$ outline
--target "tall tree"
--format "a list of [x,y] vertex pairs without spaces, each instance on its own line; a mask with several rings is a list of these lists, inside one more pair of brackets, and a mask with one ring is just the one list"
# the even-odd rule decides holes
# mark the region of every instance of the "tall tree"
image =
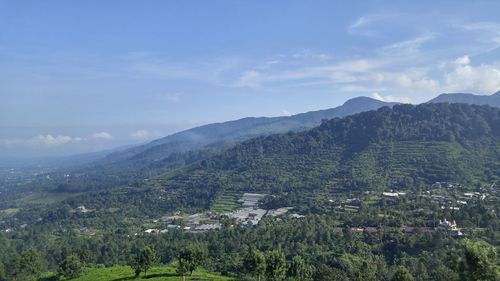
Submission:
[[266,263],[265,256],[259,251],[252,247],[248,249],[248,251],[243,260],[243,267],[245,272],[254,276],[260,281],[260,280],[262,276],[265,272],[266,267]]
[[205,253],[199,245],[191,244],[179,253],[178,257],[178,261],[177,272],[183,276],[183,280],[185,280],[185,275],[189,272],[190,275],[192,275],[193,271],[199,266],[205,257]]
[[313,271],[311,267],[312,266],[307,265],[302,257],[298,256],[293,256],[292,260],[288,269],[288,274],[286,274],[294,280],[301,281],[306,281],[311,280]]
[[412,281],[416,280],[414,278],[408,270],[403,266],[398,266],[396,270],[395,270],[392,278],[391,281]]
[[136,276],[139,276],[141,272],[144,272],[146,276],[147,275],[147,271],[156,263],[157,259],[156,254],[154,250],[148,246],[146,246],[141,250],[133,260],[130,266],[131,266],[134,271]]
[[38,280],[42,272],[43,268],[42,258],[39,252],[33,248],[29,248],[29,249],[23,252],[19,260],[19,274],[22,280]]
[[67,278],[74,278],[80,275],[83,271],[84,267],[80,260],[78,256],[73,254],[69,254],[62,258],[64,259],[59,263],[58,271],[59,275],[63,276]]
[[266,269],[265,273],[267,281],[281,281],[285,279],[286,275],[286,265],[285,258],[284,254],[280,251],[271,251],[266,254]]
[[461,279],[468,281],[476,280],[485,281],[495,281],[500,280],[500,266],[497,265],[497,256],[494,248],[485,242],[472,242],[467,239],[464,243],[464,258],[461,263],[460,267]]

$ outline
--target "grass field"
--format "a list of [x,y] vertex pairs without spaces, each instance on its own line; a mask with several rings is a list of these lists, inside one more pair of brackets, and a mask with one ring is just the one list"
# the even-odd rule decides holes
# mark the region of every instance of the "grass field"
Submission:
[[[143,273],[139,278],[134,278],[134,274],[131,268],[127,266],[115,266],[107,268],[96,268],[88,269],[82,276],[69,280],[74,281],[118,281],[135,280],[164,281],[177,281],[182,280],[182,276],[178,275],[173,267],[164,266],[154,267],[149,271],[145,277]],[[198,281],[230,281],[235,279],[230,278],[211,273],[206,272],[202,270],[198,270],[193,273],[193,276],[187,276],[185,280]]]
[[20,209],[16,208],[10,208],[8,209],[0,210],[0,217],[4,216],[9,217],[13,216],[18,212],[19,212]]

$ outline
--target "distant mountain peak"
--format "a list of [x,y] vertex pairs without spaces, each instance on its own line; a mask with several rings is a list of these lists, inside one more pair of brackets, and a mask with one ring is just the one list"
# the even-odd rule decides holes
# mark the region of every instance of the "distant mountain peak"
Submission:
[[444,93],[429,101],[429,103],[461,103],[483,105],[488,105],[498,107],[500,107],[500,90],[494,94],[490,95],[477,95],[469,93]]
[[369,97],[363,96],[358,96],[360,97],[355,97],[348,100],[344,102],[344,105],[349,104],[361,102],[376,102],[380,101]]
[[354,107],[361,106],[371,105],[376,106],[392,106],[397,104],[399,103],[393,102],[387,102],[376,99],[369,97],[363,96],[358,97],[352,98],[346,101],[342,106],[347,107],[356,106]]

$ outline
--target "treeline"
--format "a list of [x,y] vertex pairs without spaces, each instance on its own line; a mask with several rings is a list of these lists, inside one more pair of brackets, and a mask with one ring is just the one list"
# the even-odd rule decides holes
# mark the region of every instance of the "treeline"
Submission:
[[[83,273],[85,267],[124,265],[129,265],[140,274],[147,272],[149,267],[155,264],[166,264],[177,266],[180,276],[184,273],[188,275],[192,268],[202,267],[207,270],[241,279],[284,280],[279,278],[297,278],[293,280],[371,280],[389,280],[404,267],[414,279],[420,281],[443,280],[497,280],[499,267],[498,244],[492,246],[480,239],[470,241],[458,240],[442,232],[406,234],[396,230],[373,233],[353,233],[347,227],[339,234],[332,218],[312,216],[305,220],[286,219],[279,221],[269,218],[264,219],[256,228],[239,228],[226,221],[222,230],[203,233],[191,233],[176,229],[160,235],[134,234],[125,224],[111,221],[100,222],[114,227],[105,233],[92,236],[82,235],[77,231],[72,231],[69,222],[58,221],[59,228],[53,225],[31,231],[10,234],[0,233],[0,264],[3,280],[27,280],[25,274],[35,275],[45,271],[57,272],[61,276],[75,276]],[[469,277],[484,274],[481,279]],[[57,229],[60,233],[55,235]]]
[[[288,281],[316,281],[347,280],[354,281],[371,280],[404,281],[427,280],[472,281],[495,281],[500,280],[500,268],[494,248],[483,242],[473,242],[466,240],[461,243],[454,260],[448,260],[448,267],[434,260],[435,268],[424,269],[420,268],[415,272],[413,267],[423,265],[404,258],[396,265],[389,267],[376,257],[350,254],[344,254],[333,257],[329,264],[321,264],[317,265],[309,263],[300,255],[295,255],[288,259],[282,250],[273,250],[262,252],[253,247],[246,247],[241,256],[236,260],[232,256],[233,262],[232,272],[222,272],[239,280]],[[16,256],[4,264],[0,264],[0,280],[20,280],[25,281],[34,280],[68,280],[83,275],[87,268],[99,266],[93,262],[92,253],[87,250],[69,252],[65,248],[59,257],[56,273],[42,279],[45,268],[42,256],[35,248],[30,248]],[[167,264],[175,267],[178,274],[184,280],[189,276],[209,258],[205,245],[192,243],[181,249]],[[145,246],[129,258],[128,264],[133,270],[136,278],[147,278],[147,271],[153,267],[160,264],[161,258],[152,246]]]

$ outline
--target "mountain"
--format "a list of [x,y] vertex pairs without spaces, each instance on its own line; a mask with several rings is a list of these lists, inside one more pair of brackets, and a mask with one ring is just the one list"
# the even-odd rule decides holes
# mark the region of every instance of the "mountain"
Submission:
[[[112,153],[103,158],[92,163],[86,167],[61,173],[58,178],[65,183],[57,184],[57,191],[79,191],[114,187],[119,185],[136,183],[155,176],[167,170],[179,168],[185,165],[217,154],[243,141],[260,136],[306,130],[321,124],[322,120],[345,116],[386,106],[390,107],[396,104],[384,102],[366,97],[358,97],[347,101],[339,107],[323,110],[315,111],[289,116],[267,118],[263,117],[253,118],[253,117],[220,123],[209,124],[184,131],[138,146]],[[70,178],[65,177],[66,174],[73,174]]]
[[435,98],[429,101],[429,103],[444,103],[442,102],[451,103],[464,103],[468,104],[487,105],[498,107],[500,107],[500,91],[499,91],[492,95],[478,95],[467,93],[448,93],[442,94]]
[[306,198],[311,193],[319,194],[346,193],[372,190],[422,188],[437,181],[458,183],[475,186],[479,183],[490,183],[500,179],[500,109],[484,106],[460,104],[431,103],[419,105],[396,105],[392,109],[385,107],[377,110],[324,121],[319,127],[306,131],[256,138],[237,145],[219,155],[194,163],[174,172],[170,172],[147,183],[146,186],[160,187],[159,194],[167,194],[168,202],[155,200],[143,207],[147,210],[162,211],[189,206],[209,208],[218,197],[230,194],[249,192],[258,192]]
[[117,153],[113,153],[107,156],[102,163],[109,163],[116,162],[128,159],[140,159],[143,161],[156,161],[165,158],[173,153],[182,152],[198,149],[210,144],[226,142],[231,143],[235,143],[258,136],[304,130],[319,125],[323,119],[329,119],[337,117],[341,117],[365,111],[373,110],[385,106],[392,106],[397,103],[390,103],[381,101],[366,97],[357,97],[347,101],[341,106],[329,109],[303,113],[291,116],[275,117],[270,118],[264,117],[250,117],[227,122],[210,124],[179,132],[160,139],[155,140],[147,144],[131,148]]

